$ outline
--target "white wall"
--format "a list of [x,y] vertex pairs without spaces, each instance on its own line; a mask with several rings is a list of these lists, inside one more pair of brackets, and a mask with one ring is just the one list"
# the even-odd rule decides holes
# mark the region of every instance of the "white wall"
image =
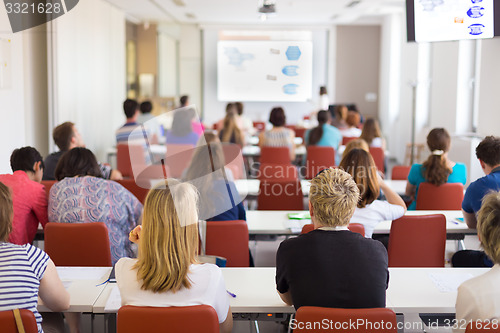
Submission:
[[499,60],[500,50],[500,36],[493,39],[480,41],[482,45],[481,56],[481,78],[479,102],[479,114],[478,133],[482,135],[493,135],[500,136],[500,86],[499,82],[500,74],[500,64]]
[[51,91],[54,97],[51,107],[51,123],[52,127],[65,121],[72,121],[76,124],[88,148],[95,152],[99,160],[104,160],[106,149],[115,145],[115,130],[125,122],[122,105],[126,95],[125,76],[125,18],[123,13],[103,0],[86,0],[79,3],[72,11],[52,22],[53,31],[50,36],[53,40],[50,49],[53,55],[54,73]]
[[[304,116],[314,110],[316,105],[314,98],[318,95],[319,87],[328,83],[328,37],[328,29],[315,29],[313,33],[313,93],[312,91],[313,100],[309,102],[245,102],[245,115],[254,120],[268,121],[270,110],[275,106],[282,106],[285,110],[287,117],[287,123],[292,124],[299,122]],[[207,28],[203,29],[203,99],[204,123],[211,124],[224,117],[226,102],[217,101],[217,54],[218,28]],[[237,30],[233,28],[226,28],[232,30]],[[331,92],[333,90],[328,87]]]
[[203,100],[202,75],[202,49],[201,32],[197,25],[181,25],[179,45],[179,95],[189,95],[190,104],[196,104],[198,112],[202,111]]

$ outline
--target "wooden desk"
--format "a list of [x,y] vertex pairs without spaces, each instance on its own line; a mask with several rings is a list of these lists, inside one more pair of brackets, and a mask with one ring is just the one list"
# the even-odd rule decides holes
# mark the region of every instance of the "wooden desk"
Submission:
[[[81,312],[92,313],[94,305],[106,286],[106,283],[103,284],[108,278],[111,271],[111,267],[102,268],[88,267],[57,267],[57,271],[70,295],[70,308],[65,312]],[[87,279],[83,276],[77,279],[73,277],[83,270],[101,272],[102,272],[101,277],[96,279],[93,278]],[[38,312],[50,312],[41,299],[38,299]],[[65,278],[65,276],[73,276],[70,278]]]

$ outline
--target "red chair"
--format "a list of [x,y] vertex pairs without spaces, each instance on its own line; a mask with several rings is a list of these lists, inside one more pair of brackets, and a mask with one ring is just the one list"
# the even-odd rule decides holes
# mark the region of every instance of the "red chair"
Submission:
[[147,195],[149,191],[149,189],[138,186],[135,180],[133,179],[124,179],[122,180],[118,180],[117,182],[127,189],[129,191],[143,204],[144,204]]
[[166,149],[167,147],[166,158],[166,164],[169,168],[172,177],[177,178],[181,178],[184,171],[188,166],[191,160],[194,150],[193,145],[189,144],[168,144],[167,142]]
[[41,184],[44,185],[47,199],[49,198],[50,192],[51,187],[57,182],[54,180],[43,180],[42,179]]
[[394,180],[407,180],[411,167],[412,166],[407,166],[397,165],[393,167],[391,174],[391,179]]
[[306,128],[298,127],[300,128],[295,128],[295,136],[298,137],[302,138],[304,141],[305,137],[305,133],[307,130]]
[[290,180],[298,180],[299,178],[297,169],[294,165],[288,164],[289,165],[281,164],[260,164],[258,178],[260,180],[275,180],[279,181]]
[[465,333],[500,333],[500,325],[496,322],[493,320],[484,320],[482,321],[475,321],[471,322],[467,325]]
[[261,148],[260,159],[260,163],[265,164],[290,164],[291,162],[289,148],[287,147],[271,147],[265,146]]
[[235,179],[241,179],[245,177],[245,173],[244,161],[241,148],[238,144],[233,144],[223,143],[222,146],[224,157],[225,162],[227,167],[231,170]]
[[[397,333],[397,322],[396,315],[391,309],[385,308],[351,309],[330,308],[306,306],[301,306],[296,313],[296,319],[294,333],[322,333],[329,332],[370,333]],[[363,321],[365,324],[350,326],[352,325],[342,325],[345,323],[349,324],[351,322],[357,323]],[[332,324],[327,328],[320,325],[325,321]],[[314,327],[309,328],[306,323]],[[376,323],[378,325],[377,329],[374,329]],[[319,323],[319,325],[313,326],[314,323]]]
[[238,220],[236,221],[207,221],[206,238],[206,249],[205,251],[207,255],[221,256],[227,259],[226,267],[249,267],[249,236],[248,227],[246,221]]
[[343,137],[342,140],[342,145],[344,145],[344,146],[348,144],[349,142],[360,138],[358,137]]
[[[364,238],[365,234],[365,230],[363,225],[359,223],[351,223],[346,227],[352,232],[358,233],[362,235]],[[301,234],[304,234],[314,230],[314,225],[312,224],[305,224],[302,229]]]
[[110,246],[108,230],[105,224],[101,222],[83,223],[58,223],[48,222],[45,227],[45,251],[57,266],[93,266],[108,267],[112,266]]
[[219,333],[219,325],[217,313],[214,308],[208,305],[200,305],[181,307],[140,307],[127,305],[120,308],[117,315],[117,333],[157,332],[168,333],[191,333],[195,332],[214,333]]
[[445,261],[446,225],[446,219],[444,215],[440,214],[434,215],[410,216],[404,216],[392,222],[389,239],[388,249],[389,263],[389,267],[444,267]]
[[134,176],[133,172],[142,169],[146,167],[146,162],[144,156],[144,149],[142,145],[117,144],[117,168],[125,178],[133,178]]
[[369,151],[373,159],[377,168],[380,172],[385,173],[385,153],[383,149],[379,147],[371,147],[370,146]]
[[418,191],[416,209],[419,210],[461,210],[464,193],[464,189],[462,183],[446,183],[438,186],[428,183],[420,183]]
[[303,194],[300,181],[301,180],[285,180],[281,181],[269,180],[262,180],[260,183],[260,187],[257,199],[258,210],[304,210]]
[[260,132],[264,131],[266,126],[265,122],[259,122],[261,121],[255,122],[255,120],[253,123],[253,127],[259,132]]
[[306,172],[306,179],[311,179],[315,177],[321,170],[331,167],[335,167],[335,149],[332,147],[328,147],[316,146],[312,145],[307,147]]
[[[19,333],[17,326],[13,310],[8,310],[6,311],[0,311],[0,325],[2,333]],[[19,309],[20,316],[22,321],[22,324],[26,333],[38,333],[38,329],[35,317],[32,311],[25,309]]]

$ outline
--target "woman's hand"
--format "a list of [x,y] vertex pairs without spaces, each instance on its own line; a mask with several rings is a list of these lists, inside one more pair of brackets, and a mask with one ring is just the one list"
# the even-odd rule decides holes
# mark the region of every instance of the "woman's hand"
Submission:
[[140,235],[142,230],[142,226],[141,225],[137,225],[129,234],[129,240],[134,243],[138,244],[140,239]]

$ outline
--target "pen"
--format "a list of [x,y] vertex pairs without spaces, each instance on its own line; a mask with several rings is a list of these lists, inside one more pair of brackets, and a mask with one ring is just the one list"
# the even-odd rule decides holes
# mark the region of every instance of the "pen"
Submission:
[[236,298],[236,295],[235,294],[230,292],[226,290],[229,295],[233,298]]
[[455,221],[451,220],[450,222],[454,224],[459,225],[459,223]]

